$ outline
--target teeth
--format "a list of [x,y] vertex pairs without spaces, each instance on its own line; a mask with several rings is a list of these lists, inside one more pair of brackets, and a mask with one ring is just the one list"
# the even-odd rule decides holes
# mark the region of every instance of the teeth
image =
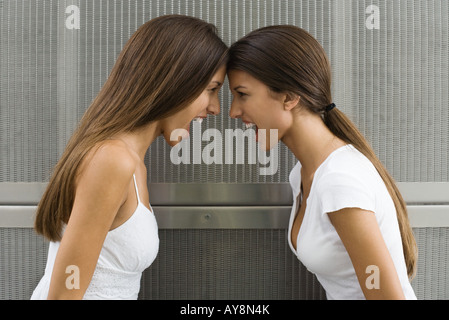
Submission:
[[198,117],[193,120],[197,122],[200,124],[202,123],[203,119],[204,118]]
[[245,123],[246,130],[247,129],[254,127],[256,125],[253,123]]

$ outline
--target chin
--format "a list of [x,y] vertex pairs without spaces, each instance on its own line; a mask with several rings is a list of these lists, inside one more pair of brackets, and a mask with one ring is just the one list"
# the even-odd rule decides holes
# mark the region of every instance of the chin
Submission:
[[273,132],[274,136],[271,135],[272,131],[273,130],[269,130],[261,129],[265,131],[269,131],[268,137],[266,137],[266,134],[262,133],[257,135],[256,141],[258,142],[259,147],[261,151],[265,151],[266,152],[272,149],[278,145],[280,140],[278,136],[278,131]]
[[277,146],[278,146],[279,141],[275,143],[263,143],[259,142],[259,147],[261,151],[267,152],[271,150]]
[[165,139],[166,143],[171,147],[173,147],[177,145],[180,141],[172,141],[168,139]]
[[170,132],[169,130],[170,134],[168,134],[168,131],[164,132],[163,135],[164,139],[169,146],[173,147],[175,146],[183,140],[189,138],[189,131],[186,129],[175,129],[171,131]]

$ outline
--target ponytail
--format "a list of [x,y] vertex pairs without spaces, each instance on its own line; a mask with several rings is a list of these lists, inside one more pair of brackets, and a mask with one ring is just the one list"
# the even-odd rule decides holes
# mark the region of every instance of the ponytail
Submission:
[[324,113],[324,121],[326,125],[334,135],[347,143],[352,145],[372,162],[384,182],[391,197],[395,205],[400,232],[402,240],[402,245],[408,276],[412,279],[416,273],[417,251],[417,247],[413,232],[409,222],[406,204],[394,180],[380,161],[367,141],[350,119],[341,111],[337,107],[332,110]]

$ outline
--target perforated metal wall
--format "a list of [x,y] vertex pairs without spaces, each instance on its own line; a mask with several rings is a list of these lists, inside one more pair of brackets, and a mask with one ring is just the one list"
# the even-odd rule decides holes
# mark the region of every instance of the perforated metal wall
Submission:
[[[189,1],[156,1],[19,0],[1,2],[0,15],[0,182],[47,182],[51,170],[81,116],[97,93],[108,75],[119,52],[132,33],[147,20],[160,15],[174,13],[193,15],[215,24],[227,45],[255,28],[276,24],[294,24],[308,30],[321,42],[331,59],[334,82],[334,100],[355,122],[373,145],[376,152],[396,179],[402,182],[448,182],[449,93],[448,86],[449,54],[448,35],[449,3],[444,0],[391,1],[375,0],[314,0],[280,1],[273,0]],[[240,183],[287,182],[289,171],[296,161],[285,147],[281,146],[278,172],[271,176],[258,175],[258,164],[176,165],[171,163],[169,155],[170,150],[161,138],[152,145],[147,161],[150,182],[223,182]],[[204,123],[202,129],[215,128],[224,134],[224,129],[242,128],[241,122],[228,117],[231,96],[226,85],[221,95],[222,113]],[[73,13],[71,4],[80,10],[79,29],[68,29],[66,23]],[[378,29],[367,28],[374,13],[372,5],[378,8]]]
[[[306,270],[287,247],[286,230],[282,229],[240,230],[219,229],[194,230],[160,229],[160,251],[156,260],[143,274],[139,299],[161,299],[165,300],[192,299],[274,299],[325,299],[325,294],[315,277]],[[47,257],[48,243],[28,228],[0,228],[0,299],[28,299],[43,274]],[[415,228],[414,230],[419,249],[418,272],[412,284],[418,299],[449,299],[449,277],[447,273],[447,266],[449,262],[449,228]]]
[[153,264],[144,274],[139,299],[212,299],[216,300],[235,299],[325,299],[325,293],[316,278],[302,266],[287,246],[285,230],[189,230],[161,230],[160,235],[162,253]]

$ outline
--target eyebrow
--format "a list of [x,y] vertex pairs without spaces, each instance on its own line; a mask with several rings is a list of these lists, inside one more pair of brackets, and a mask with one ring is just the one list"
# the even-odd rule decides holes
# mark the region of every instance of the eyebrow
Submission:
[[220,85],[221,87],[222,83],[218,81],[212,81],[212,83],[216,83],[219,87]]
[[248,89],[244,86],[241,85],[236,87],[232,90],[236,91],[237,91],[237,90],[242,88],[246,89]]

